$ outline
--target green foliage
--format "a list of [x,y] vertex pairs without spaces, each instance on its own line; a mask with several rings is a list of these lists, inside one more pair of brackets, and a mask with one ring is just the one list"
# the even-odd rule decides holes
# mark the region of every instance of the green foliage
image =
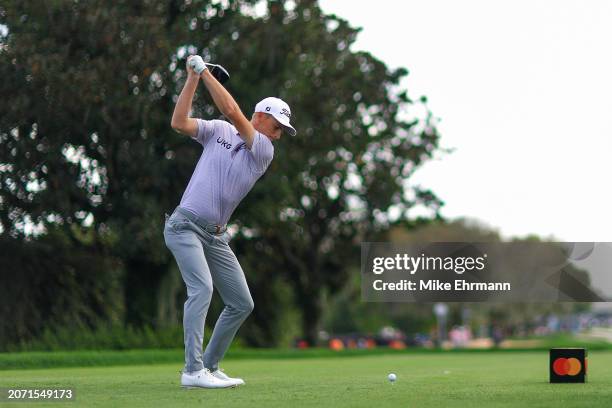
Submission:
[[[533,328],[537,320],[553,314],[562,316],[589,310],[591,305],[587,303],[540,302],[536,303],[492,303],[488,302],[476,303],[449,303],[449,325],[470,324],[476,334],[482,326],[489,328],[492,325],[503,327],[506,334],[514,334],[518,336],[524,336]],[[451,222],[437,221],[410,231],[400,228],[395,228],[389,232],[388,239],[393,242],[410,243],[435,242],[503,242],[502,238],[497,231],[483,224],[470,220],[463,219]],[[525,261],[523,268],[532,268],[538,264],[558,264],[564,260],[558,258],[559,251],[543,251],[544,246],[532,246],[534,252]],[[413,314],[420,307],[421,313],[431,316],[433,305],[397,304],[393,306],[400,316]],[[577,270],[573,265],[569,265],[564,268],[588,285],[589,279],[588,272]],[[513,238],[512,242],[527,242],[534,241],[534,237],[529,237],[523,240]],[[413,328],[408,328],[407,332],[414,332]],[[535,258],[539,262],[532,262]]]
[[9,346],[6,351],[52,351],[75,350],[120,350],[143,349],[178,348],[183,345],[183,332],[182,327],[178,326],[159,329],[148,327],[135,328],[130,326],[111,325],[100,325],[93,329],[85,327],[81,328],[69,327],[49,327],[44,330],[41,335],[32,340]]
[[[409,335],[420,333],[429,334],[436,326],[432,303],[366,303],[361,301],[361,282],[359,270],[354,268],[346,285],[341,292],[326,303],[323,321],[323,327],[329,332],[339,334],[354,332],[374,333],[386,325],[397,328]],[[472,327],[473,333],[480,334],[482,327],[487,330],[483,335],[489,335],[488,330],[493,326],[504,328],[504,334],[520,337],[526,337],[534,327],[549,315],[565,316],[590,310],[590,303],[570,302],[508,303],[488,303],[453,302],[449,304],[448,326],[466,324]],[[472,220],[464,220],[448,221],[438,220],[416,227],[412,224],[395,226],[386,232],[382,232],[372,241],[387,241],[402,244],[430,242],[501,242],[502,238],[494,229]],[[557,264],[563,260],[558,259],[548,262],[552,256],[558,257],[558,250],[553,255],[542,250],[543,246],[535,247],[534,251],[530,259],[538,259],[539,263],[529,262],[524,266],[531,269],[534,264]],[[572,264],[564,267],[588,286],[589,280],[588,272],[577,270]],[[511,242],[521,242],[534,241],[534,236],[522,240],[515,239]]]
[[4,235],[0,237],[0,247],[2,251],[0,264],[0,351],[6,350],[10,345],[33,337],[44,331],[63,326],[71,328],[72,334],[104,323],[117,324],[123,320],[124,309],[121,300],[122,288],[120,284],[123,273],[121,265],[116,259],[96,252],[95,249],[70,240],[64,235],[55,230],[50,230],[48,234],[37,240],[25,242]]

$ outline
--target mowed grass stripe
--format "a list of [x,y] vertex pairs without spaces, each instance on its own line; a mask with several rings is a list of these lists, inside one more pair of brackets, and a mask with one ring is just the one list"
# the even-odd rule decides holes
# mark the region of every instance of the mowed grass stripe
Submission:
[[[548,407],[554,406],[573,407],[609,407],[612,400],[612,352],[594,352],[589,354],[589,379],[587,384],[548,384],[548,354],[544,352],[507,353],[501,352],[484,353],[432,353],[335,358],[228,360],[223,366],[229,374],[242,376],[247,382],[247,386],[225,390],[182,390],[178,384],[180,364],[110,367],[66,368],[31,370],[9,370],[0,372],[0,387],[62,387],[71,386],[76,389],[77,401],[65,406],[187,407],[191,406],[222,407],[387,407]],[[389,372],[397,373],[398,379],[393,386],[386,379]],[[45,404],[35,403],[35,407],[49,406],[58,407],[58,403]]]

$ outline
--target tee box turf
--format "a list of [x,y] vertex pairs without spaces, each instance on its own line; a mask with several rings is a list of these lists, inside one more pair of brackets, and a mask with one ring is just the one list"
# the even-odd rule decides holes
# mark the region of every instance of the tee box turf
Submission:
[[585,383],[587,375],[587,350],[583,348],[554,348],[550,350],[550,360],[549,364],[550,378],[550,383]]

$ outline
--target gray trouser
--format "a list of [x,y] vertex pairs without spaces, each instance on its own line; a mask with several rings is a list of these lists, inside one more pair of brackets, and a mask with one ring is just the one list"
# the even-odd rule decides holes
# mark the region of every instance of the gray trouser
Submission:
[[[164,231],[165,243],[175,257],[187,290],[188,297],[184,305],[184,315],[183,319],[185,352],[185,372],[199,371],[204,367],[212,370],[216,369],[232,341],[238,329],[255,307],[243,272],[236,257],[228,244],[229,236],[228,232],[218,235],[208,232],[198,223],[194,222],[176,210],[166,221]],[[213,292],[213,283],[225,305],[202,357],[202,348],[205,320]]]

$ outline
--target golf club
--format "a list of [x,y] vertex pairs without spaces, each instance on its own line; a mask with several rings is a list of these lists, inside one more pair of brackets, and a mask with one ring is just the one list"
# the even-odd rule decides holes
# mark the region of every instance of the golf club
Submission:
[[211,74],[222,84],[228,81],[230,76],[227,70],[223,67],[221,65],[209,63],[205,63],[201,57],[196,55],[189,61],[189,65],[193,68],[196,73],[201,74],[206,67],[210,70]]
[[229,80],[230,76],[228,72],[225,68],[220,65],[216,64],[207,63],[204,65],[207,65],[212,75],[222,84],[223,84]]

